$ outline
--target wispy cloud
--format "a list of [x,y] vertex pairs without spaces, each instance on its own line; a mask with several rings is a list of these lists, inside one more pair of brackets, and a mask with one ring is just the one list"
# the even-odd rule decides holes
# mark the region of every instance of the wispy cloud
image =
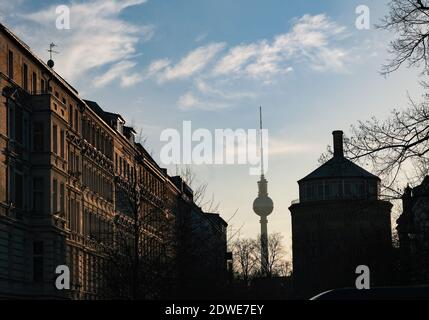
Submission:
[[160,70],[161,72],[158,77],[159,81],[162,82],[180,79],[188,78],[193,75],[204,69],[226,45],[223,43],[213,43],[206,46],[202,46],[192,51],[179,62],[173,66],[168,66]]
[[102,87],[110,83],[116,79],[120,79],[120,85],[123,87],[128,87],[136,84],[142,81],[144,79],[140,73],[132,71],[136,64],[135,62],[129,61],[122,61],[115,64],[105,73],[99,76],[94,79],[94,85],[97,87]]
[[[275,75],[288,73],[294,70],[293,66],[302,63],[318,71],[331,71],[338,72],[346,68],[346,62],[351,58],[347,49],[338,45],[337,41],[347,37],[346,28],[336,23],[323,13],[318,15],[305,15],[295,20],[289,32],[275,36],[272,40],[262,39],[253,43],[242,44],[229,48],[226,54],[220,56],[211,70],[205,70],[220,51],[226,46],[222,43],[217,43],[195,49],[188,54],[178,63],[172,67],[165,65],[158,69],[151,68],[162,82],[191,77],[204,70],[206,75],[210,75],[214,77],[229,76],[263,79],[272,79]],[[165,58],[152,63],[153,66],[158,66],[160,62],[171,61]]]
[[156,75],[166,69],[171,63],[172,62],[168,59],[160,59],[152,62],[147,69],[146,76],[147,77],[151,77]]
[[258,53],[258,45],[254,44],[248,45],[241,45],[231,48],[228,54],[221,59],[219,63],[215,66],[214,70],[214,74],[221,75],[232,73],[237,73],[241,70],[243,65],[248,62],[251,58],[256,56]]
[[183,111],[188,111],[197,109],[200,110],[212,111],[222,109],[229,107],[229,104],[225,102],[221,102],[217,100],[206,98],[202,99],[194,94],[194,93],[189,91],[184,94],[179,98],[178,103],[179,108]]
[[[125,76],[124,70],[130,71],[136,64],[129,61],[137,54],[136,46],[139,41],[146,41],[152,37],[154,30],[153,26],[147,25],[138,25],[127,22],[120,17],[121,12],[130,7],[143,4],[147,0],[126,0],[122,1],[106,0],[94,0],[85,2],[73,2],[68,5],[70,9],[71,30],[56,30],[55,23],[57,16],[55,12],[56,6],[34,12],[19,15],[20,21],[16,28],[36,51],[40,53],[44,52],[49,41],[54,41],[58,46],[60,54],[55,57],[57,71],[65,78],[70,81],[82,80],[90,72],[94,72],[97,77],[96,86],[103,86],[118,77],[124,87],[139,82],[140,76],[134,73]],[[110,75],[105,74],[100,76],[99,73],[102,67],[109,67],[114,73]],[[42,43],[39,39],[46,39],[46,43]]]
[[194,49],[185,56],[176,65],[171,65],[171,60],[166,58],[153,61],[148,68],[147,77],[156,79],[160,84],[170,81],[188,79],[192,81],[193,85],[188,91],[179,98],[178,105],[182,110],[201,109],[212,109],[217,101],[220,109],[232,104],[240,98],[251,98],[250,94],[234,93],[230,90],[217,88],[212,84],[222,81],[232,83],[236,80],[251,81],[257,81],[267,84],[274,83],[279,76],[284,76],[302,67],[311,69],[316,72],[344,72],[352,58],[349,51],[341,41],[349,37],[346,28],[333,21],[325,14],[318,15],[305,15],[293,21],[290,31],[275,36],[271,39],[263,39],[250,43],[243,43],[229,48],[222,55],[221,53],[226,46],[224,43],[214,43]]
[[345,67],[345,63],[349,56],[347,50],[336,46],[334,39],[340,39],[347,36],[345,27],[339,25],[331,20],[324,14],[320,14],[315,16],[305,15],[295,21],[290,32],[278,35],[272,41],[264,39],[254,43],[242,45],[231,48],[228,54],[218,63],[214,69],[214,74],[219,75],[231,75],[249,77],[261,79],[270,79],[274,76],[283,73],[290,73],[294,68],[291,66],[303,61],[315,70],[322,71],[340,71]]
[[199,110],[213,111],[227,108],[235,105],[239,102],[243,102],[243,100],[249,100],[254,99],[259,95],[254,92],[235,90],[229,90],[222,87],[221,85],[214,86],[211,81],[210,83],[200,77],[194,81],[194,85],[192,89],[181,96],[178,101],[179,108],[184,111]]
[[8,17],[16,15],[15,14],[16,8],[20,6],[24,1],[25,0],[17,0],[13,1],[5,0],[0,0],[0,18],[3,22],[8,20]]

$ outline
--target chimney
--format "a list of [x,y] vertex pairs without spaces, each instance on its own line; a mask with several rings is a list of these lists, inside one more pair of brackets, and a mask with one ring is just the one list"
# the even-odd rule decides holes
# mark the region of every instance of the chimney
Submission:
[[344,157],[343,146],[343,131],[335,131],[333,132],[334,148],[334,156],[335,158],[340,157]]

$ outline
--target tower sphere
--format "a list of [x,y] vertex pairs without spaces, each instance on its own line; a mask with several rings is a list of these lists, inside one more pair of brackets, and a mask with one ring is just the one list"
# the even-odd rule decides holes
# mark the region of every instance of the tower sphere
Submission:
[[270,215],[273,211],[274,206],[271,198],[267,196],[263,196],[255,199],[253,205],[253,209],[256,214],[262,217],[265,217]]

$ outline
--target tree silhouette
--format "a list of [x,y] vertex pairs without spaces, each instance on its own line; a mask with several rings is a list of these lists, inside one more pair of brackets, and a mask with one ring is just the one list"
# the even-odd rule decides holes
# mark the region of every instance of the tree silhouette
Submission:
[[381,29],[385,29],[394,32],[396,37],[390,44],[389,51],[393,57],[382,67],[382,74],[388,74],[396,70],[404,63],[408,66],[423,66],[423,72],[428,74],[429,68],[429,33],[428,29],[429,19],[429,4],[427,0],[392,0],[389,4],[389,12],[377,27]]

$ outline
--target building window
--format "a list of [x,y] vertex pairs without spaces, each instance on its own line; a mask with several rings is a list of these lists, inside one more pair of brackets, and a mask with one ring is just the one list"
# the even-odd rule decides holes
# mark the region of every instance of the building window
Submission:
[[53,141],[53,151],[56,155],[58,152],[58,136],[57,138],[58,130],[57,125],[53,125],[53,133],[52,137]]
[[41,241],[37,241],[33,243],[33,278],[35,282],[39,282],[43,281],[43,242]]
[[15,104],[12,100],[8,99],[8,135],[11,140],[15,139]]
[[32,77],[32,94],[36,94],[37,92],[37,76],[35,72],[33,72]]
[[10,50],[9,49],[8,58],[8,77],[11,79],[15,78],[14,77],[14,56],[12,51]]
[[15,140],[20,143],[22,144],[23,142],[23,112],[21,107],[16,107],[15,110]]
[[30,148],[30,137],[29,133],[30,131],[29,122],[30,124],[29,116],[28,111],[27,113],[24,109],[23,116],[23,128],[22,132],[23,136],[23,144],[26,148]]
[[64,160],[65,156],[65,134],[64,130],[61,130],[60,133],[60,155]]
[[44,79],[41,79],[40,86],[41,93],[46,93],[46,83]]
[[65,213],[65,187],[64,183],[61,183],[60,186],[60,213],[63,214]]
[[39,151],[39,152],[44,150],[44,131],[43,122],[35,122],[33,126],[33,150],[35,151]]
[[56,179],[53,179],[52,197],[52,213],[55,214],[58,212],[58,183]]
[[28,91],[28,68],[27,64],[24,63],[23,66],[23,79],[22,83],[23,81],[23,86],[24,90]]
[[69,105],[69,124],[72,129],[73,127],[73,106],[71,105]]
[[81,232],[80,221],[81,221],[80,204],[80,202],[78,201],[76,201],[76,232],[80,234]]
[[75,172],[79,174],[80,173],[79,158],[80,158],[77,154],[75,157]]
[[115,171],[118,172],[118,156],[115,152]]
[[33,181],[33,210],[37,213],[43,213],[44,209],[43,203],[44,187],[43,178],[34,178]]
[[79,125],[78,118],[79,116],[78,111],[79,110],[75,109],[75,119],[74,121],[75,129],[78,133],[79,129]]
[[72,231],[75,231],[76,229],[75,212],[75,200],[69,198],[69,203],[70,227]]
[[14,204],[17,209],[23,209],[23,191],[24,193],[23,186],[23,178],[22,174],[15,172],[15,191],[14,189],[15,199]]
[[74,155],[73,151],[70,150],[69,153],[69,168],[70,172],[73,172],[74,170]]

